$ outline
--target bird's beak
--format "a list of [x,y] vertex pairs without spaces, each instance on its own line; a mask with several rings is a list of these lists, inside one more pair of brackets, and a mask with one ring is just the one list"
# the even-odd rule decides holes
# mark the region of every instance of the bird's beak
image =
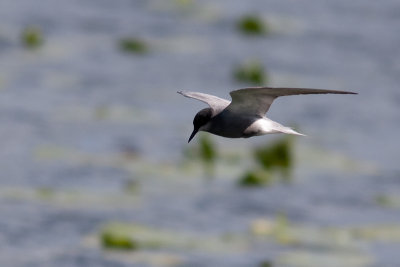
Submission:
[[198,131],[199,130],[195,128],[189,138],[188,143],[191,141]]

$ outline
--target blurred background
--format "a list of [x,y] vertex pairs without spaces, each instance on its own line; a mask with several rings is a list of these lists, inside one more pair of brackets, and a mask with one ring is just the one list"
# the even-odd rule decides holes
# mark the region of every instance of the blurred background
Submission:
[[[62,1],[0,0],[0,266],[7,266],[377,266],[400,266],[400,170],[399,166],[400,80],[400,1],[346,0],[253,0],[249,1],[233,0],[76,0]],[[177,90],[199,91],[228,98],[232,89],[260,85],[306,87],[356,91],[358,96],[337,95],[297,96],[277,99],[268,114],[271,119],[293,127],[308,136],[288,138],[280,135],[232,140],[200,133],[189,145],[187,140],[192,130],[192,118],[205,104],[176,95]]]

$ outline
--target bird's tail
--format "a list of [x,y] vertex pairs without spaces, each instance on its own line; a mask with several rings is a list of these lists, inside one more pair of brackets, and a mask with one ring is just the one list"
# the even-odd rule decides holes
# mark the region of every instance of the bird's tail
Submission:
[[289,127],[283,127],[285,128],[279,130],[283,133],[295,135],[302,136],[307,136],[296,131]]
[[267,128],[269,129],[265,132],[268,133],[282,133],[295,135],[302,136],[307,136],[296,131],[289,127],[284,126],[274,121],[273,121],[266,118],[264,119],[267,123]]

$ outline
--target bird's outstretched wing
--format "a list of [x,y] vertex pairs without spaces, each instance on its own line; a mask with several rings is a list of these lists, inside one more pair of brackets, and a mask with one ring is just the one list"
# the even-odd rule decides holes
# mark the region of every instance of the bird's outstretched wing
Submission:
[[353,92],[332,90],[319,89],[297,88],[283,88],[261,87],[252,87],[248,88],[245,88],[232,91],[230,93],[232,100],[231,104],[226,109],[235,112],[245,114],[249,114],[263,116],[265,115],[272,103],[277,97],[284,96],[306,94],[357,94]]
[[180,91],[176,92],[186,97],[196,99],[208,104],[213,111],[214,115],[217,114],[227,107],[231,102],[225,99],[220,98],[216,96],[203,93],[195,92],[191,92]]

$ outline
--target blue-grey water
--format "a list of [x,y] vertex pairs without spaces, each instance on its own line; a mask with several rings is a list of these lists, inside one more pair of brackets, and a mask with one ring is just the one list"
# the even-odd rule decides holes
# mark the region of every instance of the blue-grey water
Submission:
[[[0,8],[0,266],[261,266],[261,261],[269,261],[275,266],[400,266],[400,169],[399,165],[400,95],[400,1],[345,0],[191,1],[168,0],[60,1],[1,0]],[[265,188],[243,189],[236,185],[237,179],[253,165],[251,157],[253,148],[275,141],[274,137],[233,140],[213,137],[219,152],[238,159],[218,161],[214,180],[204,180],[201,162],[186,162],[184,151],[197,145],[198,138],[187,144],[194,114],[205,105],[176,94],[178,90],[200,91],[228,98],[230,90],[247,86],[233,81],[232,72],[236,64],[256,59],[265,66],[271,86],[311,87],[355,91],[357,96],[332,95],[287,97],[276,101],[269,112],[269,118],[294,127],[309,136],[296,138],[296,166],[292,183],[277,183]],[[104,250],[98,243],[100,229],[109,222],[130,223],[179,234],[188,233],[192,240],[205,236],[210,237],[195,249],[183,245],[121,253]],[[264,238],[254,240],[248,232],[258,224],[266,226],[280,216],[286,217],[297,241]],[[235,26],[239,17],[255,13],[269,23],[270,35],[263,37],[249,37],[239,33]],[[127,37],[142,38],[149,46],[148,53],[141,55],[125,53],[119,49],[119,40]],[[36,49],[25,48],[21,42],[21,34],[28,25],[41,28],[44,44]],[[370,230],[367,234],[353,234],[349,228]],[[341,232],[334,239],[326,233],[331,228]],[[128,185],[133,185],[135,192],[127,192]]]

